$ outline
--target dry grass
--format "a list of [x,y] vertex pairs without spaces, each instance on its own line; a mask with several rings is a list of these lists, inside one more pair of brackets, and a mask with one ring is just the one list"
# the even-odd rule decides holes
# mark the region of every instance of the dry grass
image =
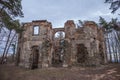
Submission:
[[120,64],[111,64],[107,65],[104,65],[100,67],[89,67],[83,68],[85,67],[80,67],[64,68],[53,68],[41,69],[29,70],[18,67],[16,67],[12,65],[0,65],[0,80],[120,80]]

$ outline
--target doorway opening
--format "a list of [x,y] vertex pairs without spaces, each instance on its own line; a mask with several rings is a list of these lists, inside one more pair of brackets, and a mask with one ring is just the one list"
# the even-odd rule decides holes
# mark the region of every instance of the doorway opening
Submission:
[[39,56],[39,51],[38,46],[33,46],[32,49],[31,60],[30,58],[31,65],[31,69],[35,69],[38,68]]
[[84,44],[77,44],[77,62],[80,63],[85,63],[88,57],[86,56],[88,56],[88,52],[87,49]]

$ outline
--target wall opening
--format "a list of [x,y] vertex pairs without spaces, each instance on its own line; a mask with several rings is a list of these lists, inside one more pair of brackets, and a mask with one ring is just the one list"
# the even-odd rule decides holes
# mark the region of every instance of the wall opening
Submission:
[[104,54],[103,49],[104,51],[102,44],[99,44],[99,52],[101,60],[100,62],[101,64],[104,63]]
[[85,63],[87,60],[88,53],[87,49],[84,44],[77,44],[77,62],[80,63]]
[[57,67],[61,67],[63,63],[64,59],[64,44],[65,32],[61,31],[59,31],[55,33],[54,38],[54,49],[52,61],[53,66]]
[[55,33],[54,38],[64,39],[65,37],[65,32],[61,31],[59,31]]
[[33,26],[33,35],[39,35],[39,30],[40,32],[39,28],[41,27],[37,26]]
[[34,69],[38,68],[39,55],[39,51],[38,46],[33,46],[32,49],[32,53],[30,57],[31,69]]

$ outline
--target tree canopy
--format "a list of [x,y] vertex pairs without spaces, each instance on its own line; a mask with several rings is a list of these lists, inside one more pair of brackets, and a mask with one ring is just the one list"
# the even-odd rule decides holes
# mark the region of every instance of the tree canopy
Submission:
[[4,10],[4,12],[10,16],[14,17],[18,17],[18,16],[22,17],[23,15],[22,11],[21,0],[1,0],[0,3],[0,12]]
[[16,26],[17,28],[16,22],[18,25],[19,22],[15,20],[15,17],[23,17],[22,6],[21,4],[21,0],[0,0],[0,27],[6,27],[8,29],[15,29]]
[[110,4],[110,8],[112,11],[112,13],[116,13],[114,12],[120,8],[120,0],[105,0],[105,3],[109,3]]

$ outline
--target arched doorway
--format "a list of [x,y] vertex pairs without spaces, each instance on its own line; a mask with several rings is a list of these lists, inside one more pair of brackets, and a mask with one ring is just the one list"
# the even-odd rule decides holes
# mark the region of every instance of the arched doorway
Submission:
[[30,65],[31,63],[30,68],[32,69],[34,69],[38,68],[39,55],[39,50],[38,46],[33,46],[32,48],[32,52],[30,56]]
[[99,52],[101,60],[100,59],[100,64],[103,64],[104,62],[104,57],[105,59],[104,55],[104,53],[103,49],[104,51],[102,44],[99,44]]
[[80,63],[85,63],[88,57],[88,53],[87,49],[84,44],[77,44],[77,62]]

